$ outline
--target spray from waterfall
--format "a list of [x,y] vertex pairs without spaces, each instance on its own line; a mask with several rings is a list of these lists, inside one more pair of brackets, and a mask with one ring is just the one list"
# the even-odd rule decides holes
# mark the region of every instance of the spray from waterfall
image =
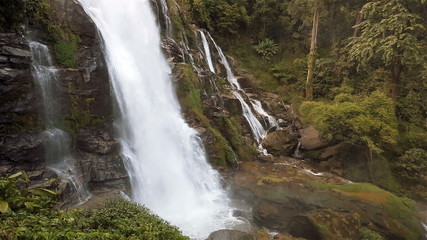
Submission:
[[53,170],[60,177],[67,180],[71,185],[72,196],[76,198],[76,203],[80,204],[85,202],[90,198],[90,194],[80,178],[81,173],[76,160],[72,155],[69,148],[71,143],[67,133],[60,129],[59,124],[61,115],[59,109],[57,91],[58,93],[56,69],[53,66],[53,62],[47,46],[37,42],[31,41],[30,46],[33,62],[32,67],[32,71],[36,85],[40,91],[42,97],[43,107],[44,110],[42,115],[44,124],[46,161],[49,168]]
[[96,24],[104,41],[104,51],[114,92],[121,114],[119,131],[123,156],[127,159],[127,165],[132,187],[132,200],[145,205],[155,213],[178,227],[186,234],[193,238],[204,239],[212,232],[219,229],[231,228],[240,221],[233,217],[228,198],[221,186],[219,174],[208,164],[203,146],[197,132],[187,125],[181,114],[180,109],[169,74],[170,70],[160,47],[161,40],[159,30],[150,7],[150,0],[79,0],[84,9]]

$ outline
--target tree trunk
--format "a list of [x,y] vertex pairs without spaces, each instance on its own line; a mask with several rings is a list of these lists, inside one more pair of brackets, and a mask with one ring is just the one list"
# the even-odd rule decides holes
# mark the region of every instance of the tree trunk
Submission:
[[308,61],[307,65],[308,73],[307,71],[306,92],[306,100],[310,102],[313,98],[313,87],[314,69],[315,53],[317,45],[318,28],[319,22],[319,15],[320,7],[317,6],[314,10],[313,21],[311,36],[311,41],[310,52],[308,56]]
[[401,61],[400,58],[396,58],[392,67],[392,71],[391,88],[391,96],[395,107],[396,109],[398,99],[398,95],[400,80],[401,74],[403,70],[403,66]]

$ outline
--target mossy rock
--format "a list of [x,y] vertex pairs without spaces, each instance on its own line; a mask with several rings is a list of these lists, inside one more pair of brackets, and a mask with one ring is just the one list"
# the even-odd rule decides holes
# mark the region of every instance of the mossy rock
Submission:
[[374,185],[367,183],[347,183],[335,184],[339,179],[335,180],[333,176],[323,177],[310,174],[291,166],[263,163],[251,162],[253,163],[241,163],[240,167],[241,171],[235,176],[234,182],[238,189],[242,191],[249,192],[256,198],[286,205],[290,202],[298,202],[301,206],[301,213],[312,211],[314,209],[328,209],[339,213],[346,212],[353,212],[358,214],[362,223],[366,225],[370,223],[377,227],[376,231],[388,238],[407,239],[420,239],[424,231],[414,202],[408,199],[399,197]]

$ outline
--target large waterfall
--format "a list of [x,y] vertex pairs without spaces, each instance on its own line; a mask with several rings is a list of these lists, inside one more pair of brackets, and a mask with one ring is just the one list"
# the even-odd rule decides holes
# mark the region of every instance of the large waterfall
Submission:
[[143,204],[161,217],[180,227],[184,233],[193,238],[203,239],[212,231],[230,227],[235,220],[232,216],[227,197],[222,189],[218,174],[207,162],[203,146],[195,130],[189,127],[182,117],[169,74],[170,70],[160,47],[160,33],[150,6],[150,0],[79,0],[85,10],[97,25],[104,41],[104,49],[109,70],[110,78],[121,113],[120,133],[123,156],[127,159],[127,166],[131,179],[133,200]]
[[86,202],[91,197],[82,181],[79,177],[81,175],[77,162],[70,152],[70,140],[67,133],[60,129],[61,116],[57,93],[58,87],[56,70],[53,66],[53,61],[51,55],[47,46],[37,42],[31,41],[30,46],[33,60],[32,71],[36,85],[42,97],[43,109],[42,115],[44,126],[45,151],[47,166],[62,178],[67,180],[70,185],[73,199],[72,202],[78,204]]

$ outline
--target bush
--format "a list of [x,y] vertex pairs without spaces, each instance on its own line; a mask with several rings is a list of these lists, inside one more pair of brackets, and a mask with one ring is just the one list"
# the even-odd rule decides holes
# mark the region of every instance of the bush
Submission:
[[172,226],[152,213],[144,207],[121,199],[117,200],[111,201],[102,208],[98,210],[75,210],[61,211],[53,207],[55,193],[46,189],[37,188],[27,189],[26,186],[29,181],[25,174],[21,172],[8,178],[0,179],[0,231],[0,239],[9,240],[22,239],[26,240],[51,239],[79,239],[118,240],[131,239],[135,240],[139,239],[162,240],[166,239],[175,240],[185,240],[189,238],[182,235],[176,227]]
[[396,164],[397,171],[400,176],[405,182],[409,184],[416,185],[427,186],[427,151],[423,149],[419,148],[415,148],[407,151],[399,158]]
[[278,50],[278,46],[277,45],[273,40],[266,38],[258,43],[255,47],[256,52],[261,55],[263,59],[268,60],[270,60],[271,57],[276,54]]
[[341,94],[337,95],[332,103],[314,102],[304,102],[301,106],[300,110],[302,114],[308,121],[312,122],[326,140],[338,142],[343,142],[352,145],[366,145],[372,150],[378,153],[382,152],[383,148],[396,144],[397,134],[397,125],[393,110],[393,102],[384,93],[378,92],[374,92],[370,96],[359,99],[355,96],[347,94]]

